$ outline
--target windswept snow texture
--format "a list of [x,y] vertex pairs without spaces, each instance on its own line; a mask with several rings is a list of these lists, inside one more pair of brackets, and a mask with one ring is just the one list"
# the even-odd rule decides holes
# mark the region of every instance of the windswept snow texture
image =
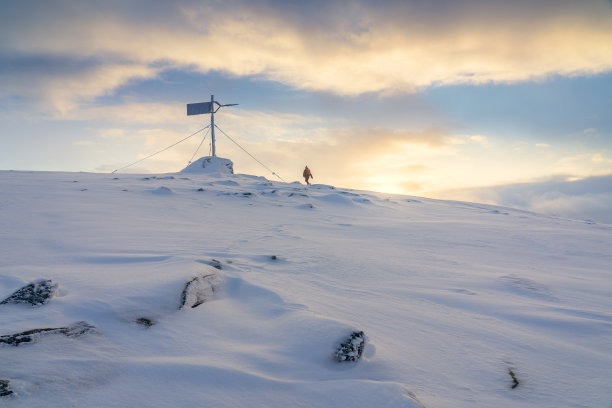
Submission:
[[[348,190],[322,185],[285,184],[247,175],[183,173],[156,176],[2,171],[0,177],[0,300],[31,282],[46,278],[59,285],[54,299],[36,308],[10,304],[0,306],[0,336],[41,328],[66,327],[80,320],[96,327],[96,333],[85,336],[45,336],[44,341],[12,347],[0,344],[0,379],[12,393],[0,397],[2,407],[353,407],[467,408],[480,407],[611,407],[612,399],[612,226],[567,220],[506,208]],[[197,308],[179,308],[185,284],[196,276],[222,276],[224,286]],[[368,335],[360,360],[336,363],[337,347],[360,330]]]

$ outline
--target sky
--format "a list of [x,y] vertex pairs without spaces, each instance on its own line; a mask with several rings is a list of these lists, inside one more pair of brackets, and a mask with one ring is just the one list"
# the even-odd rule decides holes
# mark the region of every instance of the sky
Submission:
[[[306,163],[312,169],[314,182],[359,189],[442,198],[479,199],[501,204],[511,204],[500,191],[507,186],[543,197],[555,193],[559,199],[587,196],[605,208],[612,208],[612,0],[560,1],[405,0],[401,1],[104,1],[26,1],[0,3],[0,170],[111,172],[151,155],[209,125],[209,116],[186,116],[186,103],[210,101],[211,94],[222,104],[238,103],[215,114],[217,155],[232,159],[236,172],[297,181]],[[210,154],[210,135],[203,131],[176,146],[120,172],[175,172],[185,167],[191,159]],[[562,187],[580,181],[581,188]]]

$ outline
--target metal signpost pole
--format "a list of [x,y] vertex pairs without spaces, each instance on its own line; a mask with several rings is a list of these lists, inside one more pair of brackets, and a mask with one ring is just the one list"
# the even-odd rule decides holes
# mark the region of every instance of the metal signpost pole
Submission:
[[216,157],[215,136],[214,114],[214,95],[211,95],[210,109],[211,119],[211,130],[212,150],[212,157]]

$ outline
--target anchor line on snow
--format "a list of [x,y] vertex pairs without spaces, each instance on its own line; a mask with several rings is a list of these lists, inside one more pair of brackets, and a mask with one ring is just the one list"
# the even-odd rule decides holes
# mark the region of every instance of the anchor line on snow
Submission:
[[286,182],[282,177],[275,172],[270,169],[260,161],[239,144],[226,133],[215,124],[214,126],[224,135],[252,158],[263,167],[269,171],[272,175],[274,175],[280,179],[281,181]]
[[177,142],[165,148],[147,156],[134,162],[119,168],[112,171],[112,175],[118,171],[132,166],[145,160],[165,151],[194,136],[199,133],[208,128],[210,128],[210,125],[207,126],[180,140]]

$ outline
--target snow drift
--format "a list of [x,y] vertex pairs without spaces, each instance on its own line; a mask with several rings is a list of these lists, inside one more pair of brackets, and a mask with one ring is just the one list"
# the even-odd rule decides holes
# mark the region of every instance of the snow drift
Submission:
[[192,173],[214,175],[226,175],[233,174],[233,163],[231,160],[214,156],[205,156],[191,163],[180,172],[183,173]]

